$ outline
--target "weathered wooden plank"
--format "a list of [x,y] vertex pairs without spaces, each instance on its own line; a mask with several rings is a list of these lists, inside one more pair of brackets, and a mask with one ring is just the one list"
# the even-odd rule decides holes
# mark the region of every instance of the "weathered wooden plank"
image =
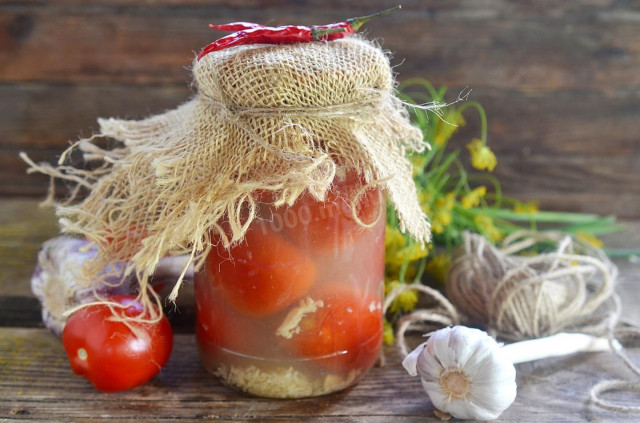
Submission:
[[[166,368],[149,384],[128,392],[108,394],[97,392],[85,380],[71,373],[59,339],[40,327],[38,304],[28,291],[28,279],[34,263],[6,261],[16,252],[8,250],[1,252],[0,297],[0,420],[60,421],[76,422],[137,419],[143,416],[148,421],[187,421],[216,420],[283,422],[289,421],[334,422],[438,421],[417,380],[408,377],[400,365],[397,352],[389,351],[388,366],[374,368],[358,386],[345,392],[314,399],[290,401],[275,401],[245,397],[227,389],[205,372],[198,359],[193,336],[193,304],[189,285],[181,294],[178,312],[170,312],[169,316],[177,332],[174,352]],[[628,371],[614,356],[606,354],[590,354],[542,361],[518,366],[518,397],[515,403],[498,421],[521,422],[635,421],[635,416],[605,412],[588,403],[588,389],[600,380],[631,377]],[[56,228],[49,210],[36,208],[34,200],[2,200],[0,204],[0,239],[17,252],[42,241]],[[620,265],[625,316],[640,323],[640,317],[635,303],[639,292],[637,263],[617,261]],[[626,232],[605,237],[610,247],[623,248],[640,246],[640,225],[631,221]],[[630,392],[618,392],[607,397],[623,404],[634,404],[637,398]],[[640,360],[639,344],[628,344],[632,359]]]
[[[505,4],[496,0],[486,2],[446,1],[423,2],[418,0],[403,1],[404,10],[367,26],[369,34],[383,41],[383,46],[393,52],[395,63],[403,62],[403,73],[408,76],[425,75],[425,70],[434,81],[454,85],[509,87],[533,90],[590,89],[611,92],[637,87],[640,81],[637,69],[640,59],[635,42],[640,11],[634,3],[591,2],[587,4],[578,1]],[[297,5],[282,1],[230,3],[226,1],[186,3],[183,8],[173,1],[145,3],[143,8],[135,1],[87,3],[79,1],[13,4],[0,8],[0,23],[7,28],[0,52],[0,81],[111,81],[145,83],[174,82],[182,80],[181,67],[190,64],[194,52],[221,35],[206,29],[209,21],[253,20],[275,25],[326,23],[388,7],[389,3],[379,0],[356,7],[337,2],[314,0]]]
[[[2,155],[15,153],[21,149],[42,150],[54,148],[59,149],[59,154],[72,142],[82,137],[89,137],[98,130],[97,117],[142,118],[171,109],[188,100],[191,94],[187,81],[189,73],[183,70],[185,83],[173,86],[139,85],[123,85],[31,84],[18,84],[0,85],[0,124],[3,129],[1,137],[3,146]],[[57,160],[57,156],[50,159]]]
[[15,296],[0,296],[0,327],[40,328],[44,328],[44,324],[42,323],[40,302],[35,297]]
[[603,156],[599,157],[538,155],[523,159],[508,155],[499,156],[499,163],[494,175],[501,181],[504,194],[521,200],[539,200],[541,209],[563,211],[572,211],[605,215],[613,215],[619,218],[636,218],[640,209],[640,191],[636,180],[638,175],[637,171],[640,167],[640,156]]
[[[205,372],[198,359],[193,335],[176,335],[175,348],[169,363],[153,381],[146,385],[127,392],[109,394],[97,392],[83,379],[72,374],[58,338],[41,329],[0,329],[0,419],[25,418],[35,421],[101,421],[117,419],[132,420],[144,416],[146,421],[193,421],[209,419],[243,421],[381,422],[390,420],[411,422],[438,421],[418,381],[408,376],[401,366],[397,354],[392,352],[386,367],[376,367],[354,388],[345,392],[314,399],[278,401],[245,397],[225,388]],[[635,416],[606,412],[588,404],[588,388],[603,378],[627,377],[626,370],[610,355],[602,353],[548,360],[518,366],[519,397],[497,422],[566,422],[618,420],[635,422]],[[617,393],[616,400],[630,405],[634,399],[630,393]],[[640,349],[629,350],[634,359],[640,358]]]
[[[477,101],[486,109],[489,125],[489,144],[498,153],[518,153],[524,158],[531,155],[598,156],[627,156],[636,154],[638,118],[640,114],[640,96],[609,97],[595,92],[587,93],[568,91],[532,94],[516,90],[474,89],[469,99]],[[0,85],[0,96],[5,100],[0,105],[0,124],[3,128],[2,138],[5,152],[22,148],[42,149],[55,147],[62,149],[71,141],[90,135],[97,130],[97,117],[141,118],[173,108],[188,100],[194,93],[185,84],[153,86],[138,85],[16,84]],[[473,108],[466,110],[467,127],[460,128],[459,147],[479,134],[479,119]],[[463,87],[448,88],[447,101],[454,101]],[[405,91],[410,95],[425,94],[412,86]],[[409,80],[403,75],[398,75],[399,82]],[[189,79],[189,73],[184,70],[184,79]],[[438,120],[433,114],[431,119]]]
[[0,153],[0,195],[26,195],[42,197],[48,186],[50,178],[39,175],[26,175],[26,163],[18,158],[19,152],[24,151],[36,162],[44,161],[55,163],[61,154],[70,143],[83,137],[87,137],[98,131],[97,117],[141,118],[173,108],[188,100],[191,95],[187,82],[176,86],[78,85],[47,85],[43,84],[15,85],[0,85],[0,125],[3,129],[0,139],[2,146]]
[[31,292],[29,283],[31,275],[37,262],[37,254],[43,242],[57,234],[57,222],[51,209],[45,209],[38,207],[38,202],[33,200],[11,200],[1,199],[0,204],[0,262],[0,296],[18,296],[31,297]]
[[[526,92],[491,90],[474,90],[472,98],[485,106],[489,120],[489,144],[498,156],[499,164],[494,173],[502,183],[506,194],[519,198],[540,200],[543,207],[559,210],[573,210],[617,215],[623,218],[636,218],[640,212],[640,155],[636,149],[640,110],[640,97],[613,98],[596,93],[557,92],[532,96]],[[26,151],[34,160],[54,162],[69,142],[97,131],[97,117],[117,117],[140,118],[172,108],[189,99],[192,94],[186,84],[173,86],[132,86],[19,84],[0,87],[0,93],[6,101],[0,108],[0,126],[5,128],[1,137],[4,147],[0,152],[0,195],[20,195],[43,196],[48,186],[48,178],[38,175],[25,175],[26,166],[17,156],[20,151]],[[463,159],[468,161],[464,145],[479,134],[479,120],[469,108],[465,116],[468,123],[455,138],[453,145],[464,150]],[[454,100],[459,88],[450,88],[451,95]]]
[[[533,94],[518,90],[474,89],[469,98],[482,104],[488,114],[490,146],[498,153],[518,153],[523,157],[537,154],[546,155],[565,155],[622,156],[637,155],[637,130],[640,111],[640,93],[614,97],[595,92],[562,91]],[[82,136],[88,136],[97,130],[97,117],[141,118],[173,108],[188,100],[194,94],[186,81],[190,77],[188,71],[183,70],[185,83],[172,85],[38,84],[16,84],[0,85],[0,124],[2,128],[3,153],[24,148],[41,149],[62,148]],[[470,138],[479,136],[479,119],[472,108],[464,112],[468,125],[460,130],[460,141],[465,144]],[[449,87],[447,99],[452,102],[463,87]],[[411,95],[420,91],[409,87],[406,92]],[[401,74],[397,76],[400,82],[410,79]]]

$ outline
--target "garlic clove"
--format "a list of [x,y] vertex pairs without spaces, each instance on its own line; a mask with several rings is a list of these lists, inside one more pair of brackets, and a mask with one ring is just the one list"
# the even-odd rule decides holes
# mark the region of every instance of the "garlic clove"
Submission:
[[418,357],[421,355],[422,351],[426,345],[426,342],[421,344],[412,351],[403,359],[402,364],[405,369],[410,375],[414,377],[418,375],[417,366]]
[[487,403],[477,402],[476,398],[472,401],[462,402],[457,406],[461,409],[457,413],[457,418],[464,419],[473,419],[487,421],[494,420],[498,418],[504,410],[503,408],[496,409],[495,403],[491,401]]
[[430,345],[426,344],[422,352],[418,357],[417,362],[417,372],[423,379],[430,380],[437,380],[442,372],[444,371],[444,367],[441,361],[430,351],[428,351]]
[[439,382],[433,381],[428,381],[422,378],[421,381],[423,388],[427,394],[433,405],[437,409],[449,413],[449,408],[455,400],[452,400],[441,388]]
[[516,375],[516,371],[513,365],[507,366],[503,364],[510,362],[506,356],[498,349],[485,360],[479,371],[474,377],[475,388],[473,392],[473,402],[479,406],[479,413],[476,418],[484,420],[491,420],[496,418],[514,402],[517,394]]

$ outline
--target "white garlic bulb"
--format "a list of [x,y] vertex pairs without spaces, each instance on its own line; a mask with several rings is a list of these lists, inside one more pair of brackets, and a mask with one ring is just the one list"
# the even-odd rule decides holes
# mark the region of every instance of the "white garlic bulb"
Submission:
[[424,388],[435,407],[439,410],[461,419],[470,419],[491,420],[495,419],[512,404],[516,396],[517,387],[515,379],[516,373],[513,363],[503,352],[501,346],[485,332],[463,326],[456,326],[442,329],[430,334],[429,340],[419,346],[403,359],[403,365],[411,376],[419,375]]

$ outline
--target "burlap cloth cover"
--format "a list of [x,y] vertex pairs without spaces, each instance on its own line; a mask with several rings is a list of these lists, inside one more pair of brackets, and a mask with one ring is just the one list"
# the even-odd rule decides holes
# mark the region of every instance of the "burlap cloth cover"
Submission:
[[[422,150],[425,146],[420,130],[410,125],[406,108],[393,94],[394,81],[388,59],[379,47],[361,38],[352,37],[343,40],[287,45],[251,45],[235,47],[209,54],[194,63],[193,72],[198,93],[192,100],[173,110],[141,120],[99,119],[100,133],[74,144],[84,155],[84,160],[98,163],[91,172],[66,165],[40,170],[88,189],[88,196],[76,201],[76,190],[66,204],[58,204],[57,210],[63,231],[81,234],[99,245],[98,259],[87,266],[88,278],[95,277],[111,262],[129,261],[143,284],[153,272],[160,258],[168,254],[190,254],[197,269],[202,263],[216,232],[226,245],[240,241],[255,213],[253,193],[258,190],[270,191],[276,205],[292,204],[305,189],[319,200],[323,199],[333,179],[337,165],[360,172],[367,182],[383,186],[399,217],[402,228],[420,242],[429,241],[429,224],[418,203],[410,164],[405,157],[406,150]],[[124,144],[110,150],[101,149],[94,142],[96,137],[110,137]],[[223,231],[220,224],[228,219],[231,231]],[[171,296],[176,297],[178,283]]]

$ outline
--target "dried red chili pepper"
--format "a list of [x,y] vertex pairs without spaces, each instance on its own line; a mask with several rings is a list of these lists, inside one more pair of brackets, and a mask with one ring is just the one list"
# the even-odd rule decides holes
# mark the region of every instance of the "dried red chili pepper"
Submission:
[[254,23],[242,22],[234,22],[232,23],[216,25],[210,24],[208,28],[224,31],[236,31],[247,30],[255,28],[264,28],[264,25]]
[[228,31],[237,31],[211,43],[203,49],[196,59],[200,60],[205,55],[211,52],[238,45],[265,43],[266,44],[289,44],[316,41],[330,41],[346,37],[355,33],[364,23],[373,18],[399,10],[401,5],[390,9],[367,16],[347,19],[343,22],[324,25],[304,26],[289,26],[269,27],[254,23],[240,22],[218,25],[208,25],[212,29]]

